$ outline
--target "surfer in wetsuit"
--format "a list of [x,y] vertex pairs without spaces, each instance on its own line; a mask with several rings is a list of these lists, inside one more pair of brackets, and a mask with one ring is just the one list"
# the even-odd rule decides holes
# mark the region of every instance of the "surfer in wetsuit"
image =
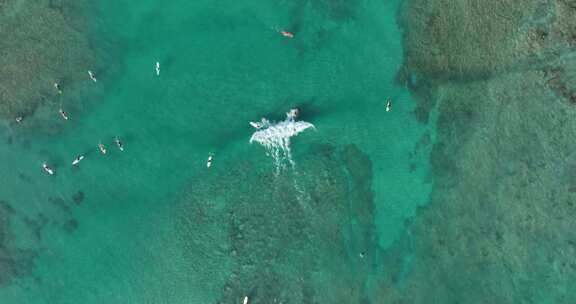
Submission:
[[84,158],[84,156],[82,155],[80,155],[76,157],[72,163],[73,166],[77,166],[81,160],[82,161]]
[[54,87],[55,87],[58,93],[58,94],[62,94],[62,91],[60,87],[59,83],[55,82],[57,83],[54,83]]
[[99,143],[98,146],[98,148],[101,154],[104,154],[102,155],[106,154],[106,150],[105,146],[101,143]]
[[299,110],[296,108],[292,109],[287,113],[287,119],[291,121],[293,121],[297,118],[299,114]]
[[88,70],[88,72],[89,76],[92,81],[97,82],[97,80],[95,76],[92,71]]
[[50,175],[53,175],[54,174],[54,170],[45,163],[43,163],[42,166],[45,172],[46,172]]
[[119,138],[115,137],[117,138],[114,139],[117,146],[120,151],[124,151],[123,145],[121,141],[120,142]]
[[64,109],[60,109],[59,112],[62,117],[64,120],[68,120],[68,116],[66,112],[64,111],[62,110]]
[[207,162],[207,168],[210,168],[212,164],[213,156],[211,155],[209,155]]

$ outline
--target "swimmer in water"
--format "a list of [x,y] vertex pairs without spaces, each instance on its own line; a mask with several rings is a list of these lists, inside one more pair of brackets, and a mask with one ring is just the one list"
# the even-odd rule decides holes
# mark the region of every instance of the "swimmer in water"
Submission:
[[102,154],[106,154],[107,151],[106,150],[105,146],[101,143],[99,143],[98,146],[99,150],[101,153]]
[[283,30],[283,31],[280,32],[283,36],[288,38],[290,39],[294,38],[294,34],[291,32]]
[[123,145],[121,141],[120,142],[119,138],[116,137],[114,140],[117,146],[120,151],[124,151]]
[[62,94],[62,91],[59,84],[56,82],[55,84],[54,82],[54,87],[55,87],[58,93],[58,94]]
[[54,173],[54,170],[45,163],[43,163],[42,166],[45,172],[46,172],[51,175],[55,174]]
[[157,61],[155,65],[155,70],[157,75],[159,76],[160,72],[160,63]]
[[92,71],[88,70],[88,72],[89,76],[92,81],[97,82],[97,80],[95,76]]
[[77,166],[81,160],[82,161],[84,158],[84,156],[82,155],[77,156],[73,161],[72,164],[73,166]]
[[60,108],[59,112],[62,117],[64,120],[68,120],[68,116],[66,112],[61,109]]
[[386,105],[386,112],[390,112],[391,110],[392,104],[390,99],[388,99]]
[[207,168],[210,168],[212,164],[213,156],[211,155],[209,155],[207,162]]

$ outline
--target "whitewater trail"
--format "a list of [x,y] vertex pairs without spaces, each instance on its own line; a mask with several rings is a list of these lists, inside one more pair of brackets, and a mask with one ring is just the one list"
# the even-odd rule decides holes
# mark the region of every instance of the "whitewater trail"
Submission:
[[274,124],[270,123],[265,124],[251,136],[250,143],[256,142],[260,144],[265,148],[267,155],[271,156],[273,159],[277,174],[288,164],[294,167],[295,164],[291,156],[290,143],[290,138],[310,128],[315,129],[313,124],[303,121],[295,121],[293,116],[289,111],[286,120]]
[[[288,164],[296,176],[300,175],[297,171],[291,155],[290,144],[290,138],[310,128],[315,129],[313,124],[303,121],[296,121],[296,112],[293,110],[287,113],[287,118],[283,121],[276,123],[271,123],[267,120],[263,119],[260,125],[260,129],[255,132],[250,139],[250,143],[256,142],[262,145],[266,149],[266,154],[272,157],[276,171],[276,177],[280,174],[281,170],[285,169]],[[298,182],[299,178],[295,178],[294,183],[298,201],[305,207],[305,203],[304,197],[306,193],[303,188]]]

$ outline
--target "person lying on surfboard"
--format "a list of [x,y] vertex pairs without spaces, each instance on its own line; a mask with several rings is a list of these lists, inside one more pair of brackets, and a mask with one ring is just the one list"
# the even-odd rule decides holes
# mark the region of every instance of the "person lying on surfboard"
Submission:
[[77,156],[73,161],[72,164],[73,166],[77,166],[81,160],[82,161],[84,158],[84,156],[82,155]]

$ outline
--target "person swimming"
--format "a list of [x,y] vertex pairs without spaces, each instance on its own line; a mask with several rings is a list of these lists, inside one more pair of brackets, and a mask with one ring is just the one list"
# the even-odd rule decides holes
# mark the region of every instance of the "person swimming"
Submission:
[[120,151],[124,151],[123,145],[121,141],[120,142],[119,138],[116,137],[114,140],[117,146]]
[[68,120],[68,116],[66,112],[61,109],[60,108],[59,112],[62,117],[64,120]]
[[294,33],[291,33],[293,32],[283,30],[283,31],[280,32],[283,36],[288,38],[290,39],[294,38]]
[[73,166],[77,166],[81,160],[82,161],[84,158],[84,156],[82,155],[77,156],[73,161],[72,164]]
[[160,63],[157,61],[155,65],[155,70],[157,75],[159,76],[160,72]]
[[51,175],[55,174],[54,173],[54,170],[45,163],[43,163],[42,166],[45,172],[46,172]]
[[207,168],[210,168],[212,164],[213,156],[211,155],[209,155],[207,162]]
[[106,150],[105,146],[101,143],[99,143],[98,146],[98,148],[101,153],[102,154],[106,154],[107,151]]
[[89,76],[92,81],[97,82],[97,80],[95,76],[92,71],[88,70],[88,72]]
[[386,112],[390,112],[391,110],[392,104],[390,99],[388,99],[386,105]]
[[54,87],[55,87],[58,93],[58,94],[62,94],[62,91],[60,87],[59,83],[55,82],[57,83],[54,83]]

